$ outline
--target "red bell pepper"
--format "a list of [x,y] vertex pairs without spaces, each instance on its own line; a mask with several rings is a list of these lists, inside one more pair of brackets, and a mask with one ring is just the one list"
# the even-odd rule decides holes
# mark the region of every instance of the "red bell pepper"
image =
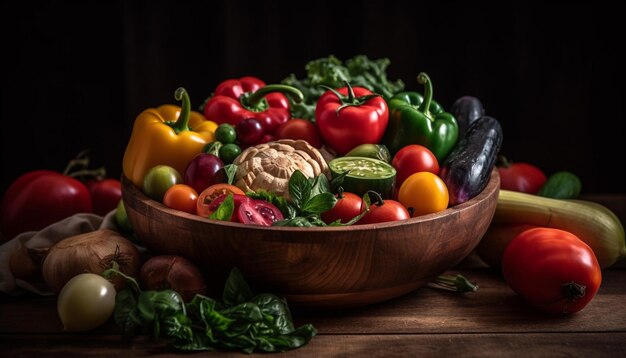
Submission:
[[384,99],[379,94],[374,94],[366,88],[358,87],[352,88],[348,83],[347,86],[336,90],[326,87],[328,91],[323,94],[318,101],[315,113],[316,122],[323,140],[340,155],[344,155],[359,144],[375,144],[380,142],[387,126],[389,115],[388,107]]
[[293,101],[298,103],[303,101],[303,94],[296,88],[285,85],[267,85],[259,79],[254,77],[243,77],[239,79],[230,79],[222,82],[216,89],[214,95],[206,103],[204,109],[204,117],[219,124],[224,123],[235,125],[241,120],[247,118],[255,118],[260,122],[266,134],[273,134],[279,126],[291,118],[289,101],[285,95],[289,95]]

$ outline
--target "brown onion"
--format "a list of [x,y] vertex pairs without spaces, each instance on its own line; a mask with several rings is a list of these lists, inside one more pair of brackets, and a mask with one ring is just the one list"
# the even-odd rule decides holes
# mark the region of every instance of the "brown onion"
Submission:
[[143,289],[148,290],[156,290],[171,289],[179,293],[185,302],[189,302],[197,294],[206,295],[207,286],[198,267],[189,260],[183,257],[171,255],[154,256],[146,261],[141,268],[139,275],[140,283]]
[[[58,293],[69,280],[78,274],[87,273],[101,274],[105,270],[111,267],[114,260],[119,266],[119,270],[132,277],[137,277],[141,262],[140,254],[135,245],[113,230],[98,230],[64,239],[51,247],[42,265],[42,274],[45,282],[53,292]],[[124,286],[126,280],[121,277],[113,277],[112,281],[118,291]]]

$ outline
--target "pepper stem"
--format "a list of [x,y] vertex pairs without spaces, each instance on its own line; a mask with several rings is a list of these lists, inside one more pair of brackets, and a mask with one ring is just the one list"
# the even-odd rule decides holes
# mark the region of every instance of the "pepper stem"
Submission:
[[426,73],[422,72],[417,75],[417,83],[424,85],[424,100],[418,108],[419,111],[425,113],[430,118],[430,113],[429,109],[432,101],[433,95],[433,88],[432,83],[429,77]]
[[278,92],[282,93],[288,96],[292,101],[296,103],[300,103],[304,101],[304,96],[301,91],[294,87],[286,85],[278,84],[273,84],[262,87],[258,90],[250,95],[247,99],[247,105],[254,107],[258,106],[265,96],[271,93]]
[[179,87],[175,92],[175,99],[178,101],[182,101],[181,111],[179,116],[175,123],[169,124],[174,130],[177,134],[183,131],[189,130],[189,122],[191,105],[189,96],[187,92],[183,87]]

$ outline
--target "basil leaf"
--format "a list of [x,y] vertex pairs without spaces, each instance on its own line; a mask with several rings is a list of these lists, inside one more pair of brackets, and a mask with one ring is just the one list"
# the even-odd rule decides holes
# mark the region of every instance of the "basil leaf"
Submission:
[[322,193],[330,192],[331,190],[330,184],[326,176],[322,174],[318,176],[314,179],[309,179],[312,180],[311,198],[312,197]]
[[123,289],[117,293],[116,298],[114,314],[114,320],[118,326],[122,328],[122,331],[125,338],[129,338],[135,335],[140,327],[138,322],[136,322],[131,314],[137,308],[137,296],[129,284]]
[[295,170],[292,174],[289,181],[289,193],[292,201],[297,208],[301,208],[308,200],[311,194],[312,185],[308,178],[299,170]]
[[346,176],[350,173],[350,169],[346,171],[341,173],[333,178],[330,183],[330,191],[333,193],[338,193],[339,188],[341,187],[344,181]]
[[250,300],[254,296],[251,289],[244,279],[242,274],[239,269],[233,268],[230,273],[226,281],[224,288],[222,299],[223,302],[226,307],[230,307]]
[[234,199],[233,194],[229,194],[213,213],[209,217],[209,219],[214,219],[224,221],[230,221],[232,217],[234,210]]
[[336,197],[332,193],[326,192],[314,196],[304,203],[304,204],[301,208],[302,213],[315,214],[320,214],[333,208],[337,201]]

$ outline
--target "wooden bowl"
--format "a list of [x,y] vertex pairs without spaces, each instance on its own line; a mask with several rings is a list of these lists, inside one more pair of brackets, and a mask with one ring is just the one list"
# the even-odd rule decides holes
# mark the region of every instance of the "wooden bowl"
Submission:
[[437,213],[401,221],[344,227],[299,228],[295,227],[263,227],[211,220],[169,208],[147,197],[126,178],[122,178],[123,198],[128,216],[139,239],[152,253],[181,255],[195,262],[203,271],[208,284],[219,294],[232,267],[237,266],[242,272],[247,282],[258,292],[270,292],[286,297],[290,305],[318,309],[331,309],[361,306],[383,301],[411,292],[457,264],[472,251],[488,228],[496,208],[500,179],[495,169],[487,186],[478,196],[464,203]]

